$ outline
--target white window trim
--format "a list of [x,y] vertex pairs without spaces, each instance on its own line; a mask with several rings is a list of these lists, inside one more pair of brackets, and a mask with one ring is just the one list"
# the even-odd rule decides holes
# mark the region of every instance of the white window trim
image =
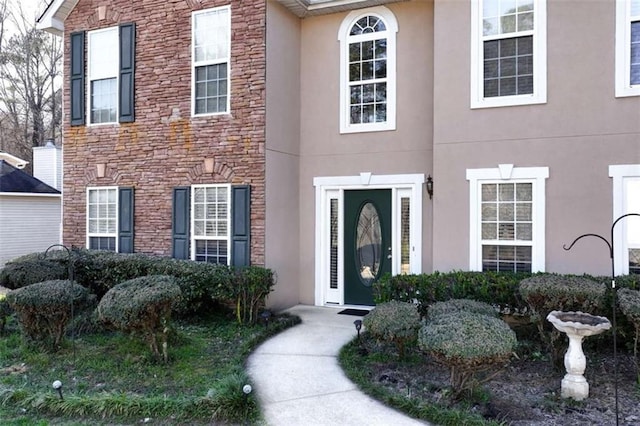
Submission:
[[545,272],[545,181],[549,176],[549,167],[515,167],[511,164],[500,164],[497,168],[467,169],[466,178],[470,183],[470,218],[469,227],[470,231],[469,250],[469,267],[471,271],[482,271],[482,254],[481,245],[482,239],[480,222],[481,218],[480,204],[481,194],[481,185],[487,183],[506,183],[529,182],[533,183],[533,191],[532,196],[533,208],[532,251],[532,272]]
[[[87,70],[86,81],[86,116],[86,121],[89,126],[108,126],[119,125],[119,105],[120,99],[119,86],[120,72],[118,71],[120,66],[119,62],[120,58],[120,34],[118,26],[89,31],[87,34]],[[116,67],[117,70],[115,75],[116,83],[116,90],[115,121],[96,123],[92,122],[91,105],[91,99],[92,93],[91,82],[98,79],[91,79],[90,39],[92,34],[103,32],[112,31],[115,29],[116,31],[118,42],[116,53],[116,60],[118,63]]]
[[[338,34],[340,46],[340,134],[349,133],[383,131],[396,130],[396,34],[398,30],[398,24],[394,14],[387,8],[383,6],[351,11],[342,22]],[[349,74],[348,53],[349,32],[358,19],[371,15],[376,16],[382,19],[386,26],[387,50],[387,121],[382,123],[350,124],[350,92],[348,88],[348,78]]]
[[[625,179],[630,178],[636,178],[640,177],[640,164],[633,164],[629,165],[609,165],[609,175],[612,179],[613,201],[613,215],[612,222],[628,212],[625,194]],[[614,271],[615,275],[625,275],[629,273],[629,268],[628,245],[626,237],[627,233],[627,219],[623,219],[613,228]]]
[[[90,246],[90,237],[115,237],[115,252],[119,254],[119,240],[118,236],[119,224],[119,208],[120,210],[119,201],[119,186],[105,186],[101,187],[86,187],[86,219],[85,223],[86,237],[86,247],[89,248]],[[116,190],[116,231],[114,234],[106,233],[89,233],[89,193],[94,190]]]
[[[374,175],[369,172],[363,172],[356,176],[314,177],[316,207],[315,216],[315,306],[322,306],[329,304],[344,305],[344,267],[343,263],[344,251],[344,227],[342,218],[344,217],[344,191],[359,189],[392,189],[392,232],[397,232],[399,226],[400,198],[410,196],[411,200],[410,223],[410,274],[422,274],[422,238],[423,188],[425,180],[424,174],[389,175]],[[339,219],[338,230],[338,289],[330,289],[330,260],[328,255],[330,244],[330,231],[329,204],[331,199],[338,199],[338,215]],[[400,274],[400,256],[395,256],[392,265],[392,274]],[[399,237],[397,233],[393,243],[393,252],[400,254]]]
[[631,85],[630,80],[630,68],[631,70],[630,57],[631,51],[630,14],[631,0],[616,0],[615,59],[615,97],[640,96],[640,85]]
[[534,90],[533,94],[495,97],[484,98],[484,58],[482,26],[483,15],[482,0],[471,0],[471,36],[470,105],[471,109],[522,105],[543,104],[547,102],[547,27],[546,0],[534,0],[534,29],[531,33],[533,37],[533,53],[534,69],[533,84]]
[[[231,28],[231,5],[226,5],[192,12],[191,27],[191,113],[192,117],[203,117],[221,115],[231,115],[231,37],[232,33]],[[222,10],[227,9],[228,27],[229,33],[227,50],[229,54],[226,59],[227,69],[227,94],[226,111],[222,112],[206,113],[196,113],[196,66],[204,66],[225,63],[221,60],[206,61],[196,64],[195,59],[195,16],[216,10]]]
[[[231,184],[197,184],[191,186],[190,191],[190,260],[196,260],[196,240],[226,241],[227,245],[227,265],[231,265],[231,218]],[[221,237],[196,236],[194,232],[195,226],[195,201],[194,192],[196,188],[227,188],[227,237]]]

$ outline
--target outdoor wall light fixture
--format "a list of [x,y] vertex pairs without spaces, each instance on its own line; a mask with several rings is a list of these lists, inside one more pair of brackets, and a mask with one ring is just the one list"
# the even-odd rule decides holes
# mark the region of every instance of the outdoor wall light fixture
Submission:
[[205,173],[210,174],[212,174],[214,170],[214,159],[212,158],[205,158],[204,161],[204,167]]
[[431,176],[429,175],[426,182],[426,189],[430,199],[432,199],[434,190],[433,189],[433,180]]
[[52,384],[53,389],[57,391],[61,400],[63,400],[62,389],[62,382],[58,380],[55,380]]
[[104,163],[97,163],[96,166],[97,177],[99,178],[103,178],[105,175],[106,168],[106,164]]

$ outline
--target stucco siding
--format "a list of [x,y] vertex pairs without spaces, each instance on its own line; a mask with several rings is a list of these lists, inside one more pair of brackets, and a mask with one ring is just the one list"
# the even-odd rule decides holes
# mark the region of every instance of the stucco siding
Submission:
[[34,252],[40,252],[46,250],[49,246],[60,242],[61,217],[60,196],[9,195],[3,194],[0,198],[0,267],[10,260],[19,256]]
[[269,305],[274,309],[290,306],[299,302],[300,275],[298,262],[299,252],[299,189],[298,185],[300,133],[300,20],[276,1],[268,1],[267,6],[267,44],[266,73],[269,86],[266,95],[266,190],[265,265],[277,272],[278,284],[268,298]]
[[584,240],[569,253],[562,248],[582,233],[596,233],[607,236],[612,222],[612,182],[608,175],[608,165],[640,163],[640,98],[614,98],[614,39],[615,35],[614,2],[547,1],[547,103],[539,105],[470,109],[470,7],[469,3],[439,1],[435,7],[435,43],[434,176],[436,195],[434,199],[434,270],[469,269],[469,182],[464,178],[467,169],[496,167],[500,164],[512,164],[517,167],[549,167],[549,177],[546,183],[546,234],[546,270],[550,272],[604,274],[610,273],[610,260],[604,243]]
[[[305,271],[305,276],[311,278],[309,271],[314,271],[314,257],[315,204],[313,178],[320,176],[353,176],[365,172],[380,174],[432,173],[433,95],[433,3],[420,1],[389,4],[388,9],[392,11],[398,23],[397,44],[397,113],[396,130],[389,131],[340,134],[339,108],[340,86],[340,49],[338,31],[347,14],[339,13],[304,19],[302,23],[301,94],[301,166],[300,171],[301,271]],[[423,226],[423,269],[430,266],[431,253],[429,245],[431,226]],[[301,303],[314,303],[314,287],[312,279],[301,283]],[[430,201],[426,196],[423,205],[415,207],[424,210],[425,225],[429,225]]]

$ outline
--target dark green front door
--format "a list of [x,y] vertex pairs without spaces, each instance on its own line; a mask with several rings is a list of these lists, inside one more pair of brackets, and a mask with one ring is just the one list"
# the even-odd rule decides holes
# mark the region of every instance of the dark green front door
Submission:
[[383,189],[381,190],[353,190],[344,192],[344,226],[345,230],[344,241],[344,304],[365,305],[373,305],[372,284],[380,278],[383,274],[391,271],[391,190]]

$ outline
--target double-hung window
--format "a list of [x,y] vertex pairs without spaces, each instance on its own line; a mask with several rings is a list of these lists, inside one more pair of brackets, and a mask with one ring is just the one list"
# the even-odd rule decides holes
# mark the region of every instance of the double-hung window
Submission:
[[225,6],[192,13],[192,76],[193,86],[192,101],[193,115],[217,114],[229,112],[229,105],[230,41],[231,35],[230,6]]
[[548,176],[548,169],[543,167],[535,168],[515,168],[511,165],[501,165],[495,169],[467,169],[467,178],[470,182],[470,269],[478,271],[494,271],[533,272],[544,271],[545,263],[544,244],[545,212],[545,180]]
[[246,185],[212,184],[200,184],[187,187],[176,187],[173,191],[172,238],[173,239],[172,256],[176,258],[193,260],[226,265],[245,266],[250,265],[250,187]]
[[191,208],[192,214],[192,240],[191,247],[192,251],[191,258],[198,261],[221,264],[229,264],[230,218],[230,185],[198,185],[192,187],[192,204]]
[[91,124],[110,123],[117,123],[118,77],[119,62],[118,53],[118,26],[105,29],[88,32],[88,91],[89,95],[88,104],[88,115]]
[[616,34],[615,93],[617,97],[640,95],[640,0],[616,0]]
[[89,249],[113,251],[124,253],[133,253],[133,188],[105,187],[92,187],[87,189],[87,245]]
[[475,108],[544,103],[546,102],[546,0],[472,0],[471,45],[471,107]]
[[397,22],[390,10],[382,6],[350,13],[344,20],[339,31],[339,38],[341,49],[341,68],[340,129],[341,133],[389,130],[395,130],[396,92],[396,82],[395,67]]
[[83,31],[70,33],[70,100],[69,105],[71,126],[90,124],[122,123],[134,121],[135,47],[135,23],[127,23],[116,26],[87,32]]

